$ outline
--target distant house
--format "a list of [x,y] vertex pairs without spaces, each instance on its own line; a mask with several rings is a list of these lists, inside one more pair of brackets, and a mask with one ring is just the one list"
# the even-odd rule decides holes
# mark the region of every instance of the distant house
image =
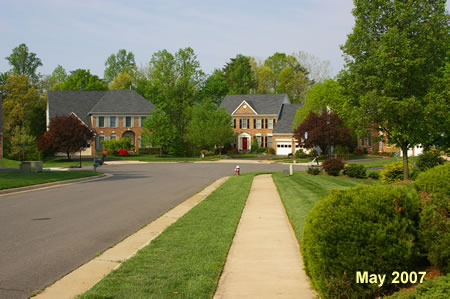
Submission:
[[2,114],[2,96],[0,93],[0,158],[4,157],[3,156],[3,131]]
[[95,131],[95,138],[83,154],[88,155],[93,155],[93,150],[102,150],[101,141],[105,140],[118,139],[126,137],[131,139],[132,145],[137,149],[141,146],[142,122],[155,107],[152,103],[134,91],[130,90],[111,90],[109,91],[49,91],[47,105],[47,127],[54,116],[75,114],[82,122]]
[[232,124],[235,136],[234,147],[241,151],[247,151],[251,150],[252,140],[256,139],[259,147],[273,147],[277,155],[287,155],[293,153],[300,148],[297,141],[294,139],[292,126],[297,109],[302,105],[298,104],[291,104],[286,94],[262,94],[260,95],[227,95],[221,104],[232,117]]

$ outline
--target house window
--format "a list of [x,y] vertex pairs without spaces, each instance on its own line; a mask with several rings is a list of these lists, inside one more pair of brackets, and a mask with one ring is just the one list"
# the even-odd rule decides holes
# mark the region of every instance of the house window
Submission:
[[236,119],[233,119],[233,125],[232,123],[233,128],[236,128]]
[[96,149],[98,150],[102,150],[102,141],[105,139],[103,134],[98,136],[97,135],[97,140]]
[[242,129],[248,129],[248,119],[242,119]]
[[126,116],[125,119],[125,127],[129,128],[130,126],[131,128],[131,124],[132,120],[131,116]]
[[266,148],[267,147],[272,147],[272,136],[267,136]]
[[369,136],[371,135],[367,136],[367,145],[370,147],[372,145],[371,140],[371,136]]
[[116,118],[115,116],[111,116],[110,119],[110,126],[111,128],[115,128],[116,126]]
[[364,139],[366,138],[362,137],[360,140],[361,146],[364,146],[365,144]]
[[268,122],[267,128],[269,129],[273,129],[273,119],[269,119],[267,120]]
[[98,127],[103,128],[105,125],[105,118],[103,116],[99,116],[98,119]]
[[261,129],[262,120],[260,119],[256,119],[256,129]]
[[257,141],[258,145],[258,147],[261,147],[262,145],[262,136],[256,136]]
[[115,134],[113,134],[110,136],[110,140],[116,140],[117,138]]
[[142,147],[141,140],[141,136],[139,136],[138,139],[138,148],[141,148]]

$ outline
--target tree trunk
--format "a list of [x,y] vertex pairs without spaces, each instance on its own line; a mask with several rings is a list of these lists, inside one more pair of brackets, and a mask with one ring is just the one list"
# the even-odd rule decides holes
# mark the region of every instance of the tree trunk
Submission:
[[401,147],[403,155],[403,180],[405,180],[405,181],[409,179],[409,175],[408,160],[408,146],[406,145],[402,145]]
[[71,160],[70,155],[70,153],[68,152],[66,152],[67,156],[67,159],[70,160]]

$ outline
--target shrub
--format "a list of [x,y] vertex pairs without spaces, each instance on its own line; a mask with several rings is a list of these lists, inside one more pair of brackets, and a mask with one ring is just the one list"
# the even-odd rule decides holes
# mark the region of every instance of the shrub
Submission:
[[359,164],[349,164],[345,166],[343,173],[344,175],[348,175],[350,177],[360,178],[364,178],[368,175],[366,173],[366,169],[363,165]]
[[372,171],[374,172],[370,172],[368,176],[369,178],[373,179],[378,180],[380,176],[378,172]]
[[414,184],[417,190],[426,192],[431,193],[429,192],[434,192],[441,193],[447,196],[450,196],[450,183],[449,185],[450,177],[450,163],[443,164],[445,165],[438,166],[420,174],[418,176]]
[[380,179],[382,183],[390,184],[396,182],[403,180],[403,163],[401,162],[395,162],[385,165],[385,169],[381,170],[380,175],[381,173],[381,177]]
[[316,204],[306,220],[302,242],[302,252],[304,259],[306,271],[319,295],[324,298],[374,298],[387,292],[393,286],[389,280],[380,287],[375,284],[359,284],[355,282],[356,271],[367,271],[371,273],[391,273],[400,269],[407,271],[414,268],[414,262],[418,255],[418,247],[415,242],[417,233],[416,228],[418,223],[419,205],[419,199],[415,190],[402,186],[360,186],[343,190],[336,190]]
[[108,151],[109,152],[107,153],[118,154],[121,149],[130,150],[132,147],[131,140],[128,138],[122,138],[120,139],[104,140],[101,142],[104,150]]
[[308,167],[307,172],[307,173],[312,175],[316,175],[320,174],[320,168],[318,167]]
[[267,154],[271,155],[275,154],[275,151],[273,147],[267,147]]
[[307,155],[304,151],[303,149],[298,149],[295,153],[295,158],[302,159],[302,158],[306,158],[307,156]]
[[138,150],[138,154],[145,155],[156,155],[160,154],[160,148],[139,148]]
[[449,209],[450,187],[448,182],[450,181],[450,164],[438,166],[420,174],[414,184],[416,189],[421,192],[422,202],[423,207],[420,216],[419,235],[421,244],[423,248],[427,253],[428,260],[444,272],[449,273],[450,269],[449,260],[450,262],[450,226]]
[[311,149],[309,153],[308,154],[309,157],[315,157],[319,155],[317,150],[315,149]]
[[342,160],[338,158],[329,158],[322,163],[322,167],[327,174],[329,175],[338,176],[340,172],[344,167],[344,164]]
[[257,153],[259,150],[258,141],[257,143],[257,138],[255,137],[254,136],[251,147],[251,152],[253,153]]
[[443,299],[448,298],[449,291],[450,287],[450,273],[445,276],[440,276],[433,279],[425,279],[424,283],[417,286],[416,289],[407,293],[403,294],[399,292],[394,294],[388,298],[395,299],[393,298],[402,299],[430,298],[438,299],[442,298]]
[[424,152],[424,153],[419,155],[417,160],[416,165],[421,171],[425,171],[436,166],[444,164],[444,159],[440,157],[439,153],[437,152],[433,152],[429,151],[428,152]]

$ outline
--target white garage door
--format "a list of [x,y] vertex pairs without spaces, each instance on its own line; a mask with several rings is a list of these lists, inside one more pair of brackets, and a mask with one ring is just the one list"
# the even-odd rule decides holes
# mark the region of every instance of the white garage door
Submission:
[[277,142],[276,154],[279,155],[287,155],[292,153],[292,146],[291,142]]

